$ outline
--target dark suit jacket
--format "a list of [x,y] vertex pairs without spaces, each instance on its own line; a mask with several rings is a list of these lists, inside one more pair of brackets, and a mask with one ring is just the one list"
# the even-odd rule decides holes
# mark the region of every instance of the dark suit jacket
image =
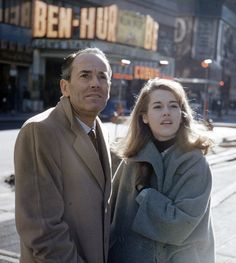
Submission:
[[70,103],[67,97],[62,97],[57,106],[31,118],[23,126],[18,136],[15,147],[16,203],[16,226],[21,240],[21,263],[41,262],[70,263],[78,262],[99,263],[106,262],[108,249],[110,210],[108,202],[111,190],[111,161],[107,137],[98,118],[96,122],[103,158],[103,169],[96,152],[89,138],[73,115]]

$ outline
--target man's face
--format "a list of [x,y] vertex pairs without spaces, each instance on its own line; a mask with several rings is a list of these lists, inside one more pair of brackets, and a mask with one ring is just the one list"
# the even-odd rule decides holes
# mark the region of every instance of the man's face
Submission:
[[87,123],[91,123],[91,120],[94,120],[99,113],[104,109],[109,98],[110,88],[110,78],[108,66],[100,56],[93,54],[81,54],[73,60],[71,75],[70,80],[61,80],[61,89],[64,96],[69,97],[70,101],[75,112],[81,120]]

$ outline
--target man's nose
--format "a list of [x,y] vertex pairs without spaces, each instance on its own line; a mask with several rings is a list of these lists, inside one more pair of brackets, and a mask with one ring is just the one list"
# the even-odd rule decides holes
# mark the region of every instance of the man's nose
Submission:
[[97,87],[101,84],[100,83],[99,79],[97,75],[92,75],[91,78],[90,85],[93,87]]

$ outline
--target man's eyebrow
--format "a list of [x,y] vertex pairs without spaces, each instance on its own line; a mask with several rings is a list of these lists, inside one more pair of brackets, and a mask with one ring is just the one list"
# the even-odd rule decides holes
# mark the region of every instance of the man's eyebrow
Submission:
[[85,73],[91,73],[93,71],[87,70],[82,70],[78,72],[80,73],[78,74]]

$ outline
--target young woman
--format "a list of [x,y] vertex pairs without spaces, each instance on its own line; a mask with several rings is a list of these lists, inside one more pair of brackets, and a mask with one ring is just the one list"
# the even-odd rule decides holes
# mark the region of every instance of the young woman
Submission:
[[112,208],[112,224],[111,245],[109,255],[109,263],[214,263],[214,241],[210,215],[210,196],[212,184],[212,178],[209,166],[204,156],[211,145],[211,140],[202,135],[202,130],[198,131],[189,105],[183,87],[175,81],[160,79],[151,79],[142,89],[131,115],[131,121],[127,136],[123,140],[117,152],[123,159],[117,170],[113,179],[113,192],[111,200]]

